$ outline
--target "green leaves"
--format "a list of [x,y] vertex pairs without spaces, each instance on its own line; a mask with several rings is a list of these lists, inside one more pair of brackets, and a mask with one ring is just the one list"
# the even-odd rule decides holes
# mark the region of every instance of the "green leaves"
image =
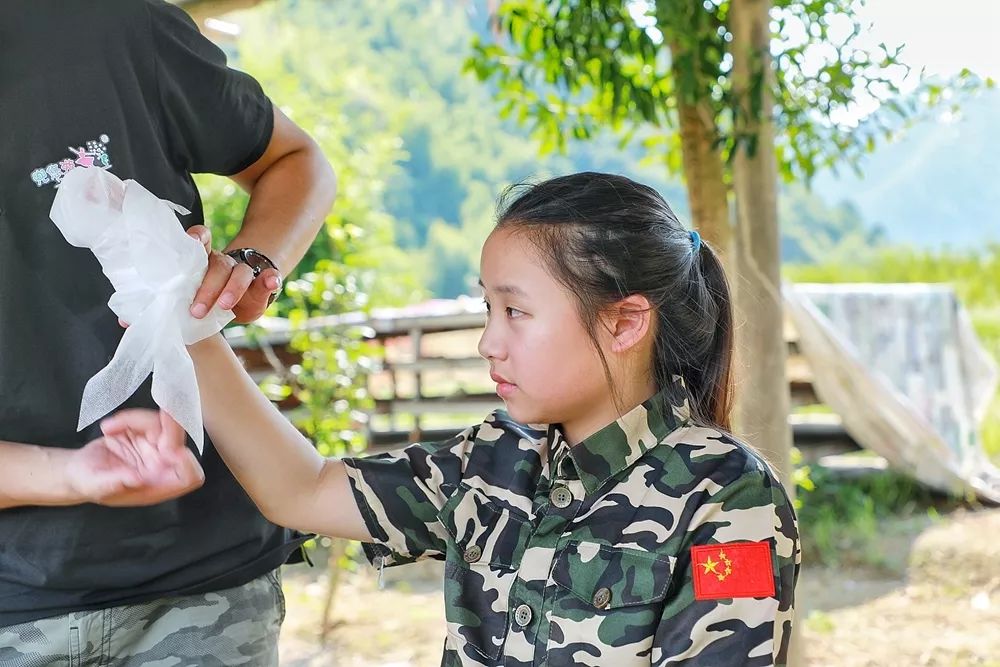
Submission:
[[636,3],[620,2],[541,2],[537,0],[518,0],[502,3],[495,20],[509,41],[487,45],[477,40],[466,68],[480,79],[497,83],[496,95],[508,116],[530,126],[546,151],[565,150],[569,139],[584,139],[595,135],[601,127],[611,127],[628,136],[644,123],[673,126],[671,85],[663,85],[669,63],[664,61],[657,41],[662,41],[648,16],[635,13]]
[[364,339],[368,333],[359,327],[346,324],[307,328],[306,324],[326,314],[365,311],[367,299],[356,278],[344,264],[322,259],[314,269],[286,286],[286,291],[292,304],[288,314],[295,331],[289,347],[300,355],[300,363],[291,366],[283,381],[283,390],[297,399],[302,406],[293,413],[295,423],[317,446],[323,455],[340,455],[360,451],[365,443],[366,414],[374,405],[367,389],[366,376],[373,369],[374,356],[381,351]]
[[[496,95],[511,116],[530,126],[548,149],[564,149],[568,138],[590,137],[598,127],[609,126],[626,136],[651,125],[666,135],[676,130],[676,101],[709,102],[725,158],[742,142],[752,149],[752,137],[738,135],[740,101],[731,85],[732,37],[728,26],[729,0],[698,2],[686,0],[504,0],[494,17],[506,39],[494,44],[476,43],[467,69],[497,87]],[[862,0],[775,0],[771,17],[773,78],[759,73],[748,91],[751,113],[759,115],[762,87],[769,84],[775,104],[776,139],[780,173],[787,180],[810,180],[820,169],[843,163],[854,166],[881,141],[886,141],[925,111],[967,92],[994,85],[967,70],[948,81],[929,81],[901,62],[901,47],[868,46],[862,38],[867,29],[857,16]],[[678,157],[665,151],[660,157],[674,170],[681,163]],[[673,146],[663,141],[658,147],[666,151]]]
[[[263,389],[274,400],[294,399],[299,405],[289,414],[298,428],[314,441],[323,454],[341,454],[358,448],[363,442],[365,411],[370,405],[363,374],[378,352],[356,327],[333,327],[320,330],[302,328],[313,318],[367,310],[372,296],[383,303],[409,299],[416,289],[411,271],[393,242],[393,220],[384,207],[385,194],[403,156],[394,109],[380,99],[380,72],[360,65],[352,56],[353,44],[330,40],[326,30],[332,14],[286,0],[269,3],[241,20],[243,34],[233,61],[256,77],[277,105],[316,140],[338,173],[338,195],[336,205],[296,272],[286,277],[285,289],[271,312],[287,317],[295,329],[290,346],[300,359],[280,358],[284,368],[263,382]],[[247,199],[230,181],[216,177],[197,178],[205,202],[206,220],[218,244],[225,244],[238,230]],[[376,268],[381,281],[375,282]]]

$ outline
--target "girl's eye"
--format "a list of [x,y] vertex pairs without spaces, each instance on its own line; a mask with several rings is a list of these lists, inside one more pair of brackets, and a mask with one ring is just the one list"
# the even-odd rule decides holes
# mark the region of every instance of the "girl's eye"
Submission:
[[485,304],[487,314],[489,313],[491,309],[489,301],[488,301],[485,299],[483,299],[483,303]]
[[506,310],[507,315],[509,318],[516,319],[526,314],[524,312],[512,307],[507,307]]

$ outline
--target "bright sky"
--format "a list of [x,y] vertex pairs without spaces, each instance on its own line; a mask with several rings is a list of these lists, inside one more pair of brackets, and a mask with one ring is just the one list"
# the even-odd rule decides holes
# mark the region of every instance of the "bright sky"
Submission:
[[[1000,80],[1000,0],[868,0],[857,17],[864,30],[857,43],[861,48],[866,46],[876,53],[878,44],[883,42],[889,49],[904,46],[898,60],[911,67],[911,77],[900,81],[905,69],[884,73],[896,79],[903,93],[911,91],[917,82],[917,75],[922,68],[927,76],[951,77],[966,68],[982,77]],[[832,116],[836,122],[854,125],[878,108],[878,100],[857,89],[855,103],[848,109],[835,111]],[[819,66],[836,56],[832,46],[814,45],[806,55],[802,71],[809,77],[811,64],[817,72]],[[795,22],[788,22],[782,37],[792,44],[801,43],[805,37],[805,27]],[[845,18],[841,21],[831,21],[830,34],[834,43],[848,37],[852,23]],[[887,92],[876,86],[876,95],[883,98]],[[945,110],[940,120],[948,121]]]
[[868,0],[863,13],[873,24],[873,36],[889,45],[906,44],[900,59],[918,69],[922,66],[931,74],[954,74],[965,67],[982,76],[988,76],[1000,80],[1000,0]]

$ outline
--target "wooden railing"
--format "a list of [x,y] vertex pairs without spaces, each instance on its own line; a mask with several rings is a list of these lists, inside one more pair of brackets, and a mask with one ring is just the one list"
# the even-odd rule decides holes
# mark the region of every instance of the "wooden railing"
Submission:
[[[480,301],[470,300],[436,301],[407,308],[378,312],[368,317],[357,314],[313,319],[306,327],[315,330],[346,325],[361,325],[371,330],[373,347],[384,350],[380,369],[368,377],[369,390],[374,398],[374,408],[368,428],[368,446],[373,449],[384,449],[423,439],[430,440],[444,439],[475,419],[502,405],[488,379],[488,363],[476,354],[476,346],[485,318]],[[241,327],[227,330],[227,337],[251,374],[259,379],[281,372],[298,361],[296,354],[287,347],[292,333],[286,320],[267,320],[252,338]],[[790,421],[795,441],[807,458],[856,449],[855,443],[845,433],[836,414],[793,414]],[[787,372],[792,407],[820,404],[813,388],[808,362],[799,353],[793,327],[784,327],[789,350]],[[278,404],[285,410],[293,410],[297,404],[293,397]],[[450,419],[451,415],[465,417],[465,421]]]

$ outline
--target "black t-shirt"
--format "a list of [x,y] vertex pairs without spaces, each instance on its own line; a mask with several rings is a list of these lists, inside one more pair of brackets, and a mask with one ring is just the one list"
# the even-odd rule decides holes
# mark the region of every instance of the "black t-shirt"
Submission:
[[[201,36],[185,12],[158,0],[14,0],[0,4],[0,417],[0,440],[76,449],[99,435],[98,425],[76,432],[82,391],[88,379],[109,362],[123,333],[107,303],[113,290],[90,251],[69,246],[48,215],[59,181],[67,170],[83,165],[107,168],[121,179],[134,179],[156,195],[192,210],[183,221],[185,227],[203,222],[201,203],[190,172],[236,173],[259,159],[271,138],[273,120],[271,103],[253,78],[226,67],[225,54]],[[0,626],[81,610],[147,600],[168,594],[204,592],[239,585],[283,563],[302,539],[264,520],[207,440],[202,461],[207,480],[202,488],[179,499],[148,508],[110,508],[89,504],[67,507],[22,507],[0,511]],[[148,381],[126,405],[152,407]]]

